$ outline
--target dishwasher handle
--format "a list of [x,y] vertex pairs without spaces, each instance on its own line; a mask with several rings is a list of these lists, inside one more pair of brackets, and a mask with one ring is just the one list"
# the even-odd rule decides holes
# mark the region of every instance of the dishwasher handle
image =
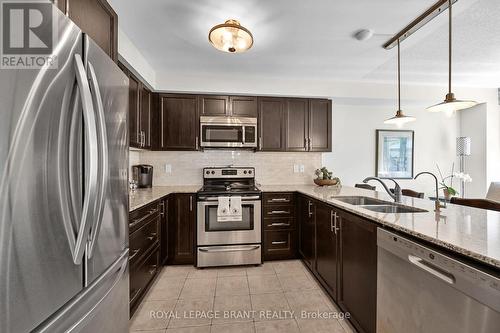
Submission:
[[455,279],[454,275],[451,274],[430,263],[427,262],[423,259],[417,256],[412,255],[408,255],[408,259],[412,264],[442,280],[450,284],[454,284],[455,283]]

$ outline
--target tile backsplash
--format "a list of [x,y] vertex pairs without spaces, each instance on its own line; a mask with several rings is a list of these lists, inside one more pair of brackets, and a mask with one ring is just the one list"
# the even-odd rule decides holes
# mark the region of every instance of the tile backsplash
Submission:
[[[285,184],[307,184],[312,182],[315,169],[321,167],[322,159],[322,153],[300,153],[262,152],[214,150],[202,152],[175,152],[131,151],[130,158],[130,165],[140,163],[153,165],[154,169],[153,180],[153,185],[158,186],[185,185],[197,185],[202,184],[202,168],[213,166],[250,166],[256,168],[256,181],[260,184],[270,185]],[[294,172],[294,166],[303,166],[303,172]],[[170,173],[166,173],[166,165],[170,166]]]

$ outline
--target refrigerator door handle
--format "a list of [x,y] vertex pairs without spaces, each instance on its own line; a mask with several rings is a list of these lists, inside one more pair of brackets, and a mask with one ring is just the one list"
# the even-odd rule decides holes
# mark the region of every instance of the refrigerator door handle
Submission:
[[79,89],[83,112],[85,126],[84,126],[89,142],[88,156],[89,160],[88,177],[88,183],[85,190],[85,196],[83,200],[83,205],[81,219],[77,235],[75,240],[74,230],[69,224],[65,224],[66,233],[70,246],[72,252],[73,262],[77,265],[81,264],[92,221],[95,219],[95,214],[97,191],[98,167],[98,150],[96,121],[92,103],[92,98],[85,71],[82,59],[80,54],[74,54],[74,63],[78,88]]
[[101,226],[103,215],[105,199],[104,198],[107,190],[108,178],[108,151],[107,142],[106,123],[102,98],[99,88],[96,74],[94,68],[90,62],[88,62],[88,74],[90,78],[90,83],[94,106],[96,106],[97,112],[96,125],[97,123],[98,136],[100,140],[99,144],[100,148],[99,169],[100,167],[98,190],[97,204],[95,221],[91,229],[90,248],[88,252],[88,258],[91,258],[94,251]]

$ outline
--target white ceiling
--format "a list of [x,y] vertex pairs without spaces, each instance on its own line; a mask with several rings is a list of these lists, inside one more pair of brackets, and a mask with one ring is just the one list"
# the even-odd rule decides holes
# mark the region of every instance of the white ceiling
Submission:
[[[112,0],[112,5],[118,13],[120,26],[156,71],[162,75],[166,74],[191,76],[217,74],[289,79],[339,80],[377,82],[395,82],[395,49],[387,51],[380,46],[391,36],[433,4],[436,0],[311,0],[151,0],[139,2],[135,0]],[[500,0],[459,0],[454,9],[454,84],[459,85],[489,87],[500,87]],[[441,15],[402,44],[402,57],[403,79],[407,83],[436,84],[446,84],[447,66],[447,15]],[[207,34],[211,27],[230,18],[236,18],[253,33],[255,41],[253,48],[242,54],[228,54],[216,50],[208,43]],[[380,34],[365,42],[360,42],[352,38],[352,34],[360,28],[369,28]]]

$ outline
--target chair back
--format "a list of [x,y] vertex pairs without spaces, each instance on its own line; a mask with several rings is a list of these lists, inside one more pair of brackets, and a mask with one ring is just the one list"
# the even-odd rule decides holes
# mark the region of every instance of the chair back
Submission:
[[460,205],[478,208],[483,209],[498,211],[500,211],[500,203],[491,200],[485,199],[474,199],[464,198],[452,197],[450,201],[450,203]]
[[364,183],[360,184],[355,184],[355,187],[358,188],[366,189],[375,191],[376,190],[376,186],[374,186],[367,184]]
[[402,189],[402,195],[411,197],[420,198],[424,198],[425,194],[424,192],[419,192],[409,189]]
[[487,199],[495,201],[500,202],[500,182],[492,182],[487,193],[486,198]]

